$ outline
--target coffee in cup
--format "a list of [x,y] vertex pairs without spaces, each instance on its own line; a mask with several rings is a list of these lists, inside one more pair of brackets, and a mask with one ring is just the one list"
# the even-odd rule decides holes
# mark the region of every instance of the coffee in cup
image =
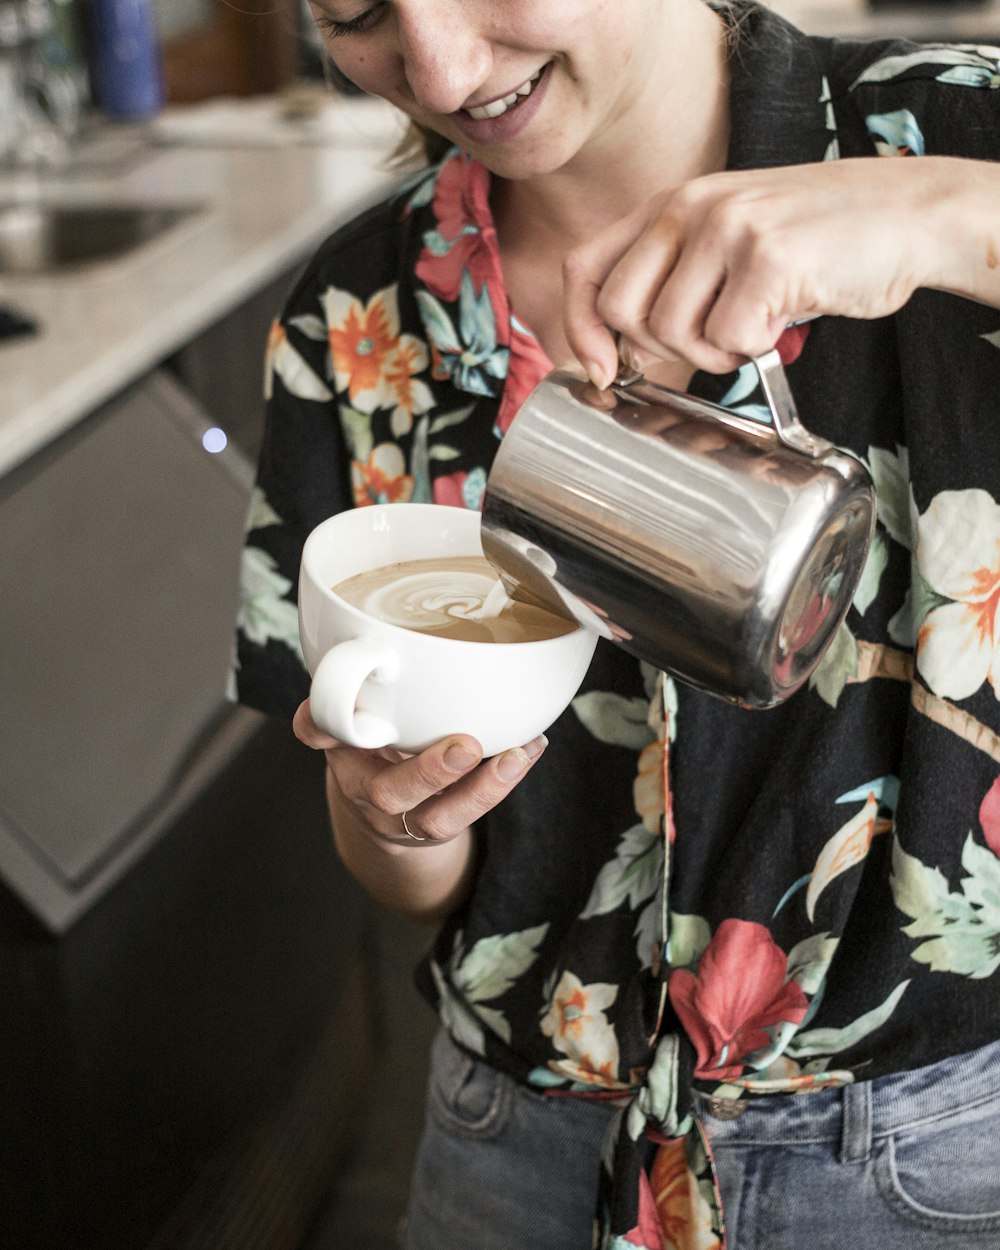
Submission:
[[[520,631],[521,641],[470,638],[469,630],[485,630],[481,610],[499,578],[482,553],[479,512],[444,505],[402,503],[361,507],[327,519],[310,534],[303,549],[299,586],[299,625],[303,652],[312,680],[310,695],[312,715],[318,726],[343,743],[370,749],[389,746],[413,753],[457,732],[475,737],[488,757],[528,742],[546,730],[568,706],[583,680],[597,642],[597,635],[544,609],[519,603],[504,608],[493,617]],[[441,590],[442,577],[450,588],[445,595],[466,617],[444,610],[458,636],[412,625],[424,615],[426,625],[428,572]],[[414,615],[394,600],[408,598],[406,579],[414,576],[422,609]]]
[[356,574],[332,588],[337,595],[374,617],[400,627],[441,637],[485,643],[522,643],[558,636],[572,631],[577,624],[542,607],[508,598],[494,568],[484,556],[452,556],[400,562]]

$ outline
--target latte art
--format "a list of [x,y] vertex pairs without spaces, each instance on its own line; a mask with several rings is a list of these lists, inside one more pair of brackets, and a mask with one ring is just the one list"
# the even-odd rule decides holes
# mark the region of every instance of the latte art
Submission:
[[469,641],[494,642],[522,642],[560,636],[576,628],[576,623],[538,607],[511,600],[504,594],[496,572],[483,556],[429,558],[384,566],[355,575],[332,588],[341,598],[381,621],[420,632]]

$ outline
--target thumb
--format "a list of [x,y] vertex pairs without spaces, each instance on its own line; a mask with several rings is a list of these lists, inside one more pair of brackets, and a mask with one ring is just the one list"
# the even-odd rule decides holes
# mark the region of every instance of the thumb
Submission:
[[604,320],[598,308],[600,296],[608,277],[634,240],[637,226],[633,218],[624,218],[583,246],[573,249],[567,256],[563,264],[564,330],[571,349],[593,383],[601,389],[608,387],[618,372],[619,364],[617,336]]

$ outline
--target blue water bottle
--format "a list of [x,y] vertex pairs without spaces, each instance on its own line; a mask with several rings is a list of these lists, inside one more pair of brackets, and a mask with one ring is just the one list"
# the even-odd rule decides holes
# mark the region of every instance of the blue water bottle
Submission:
[[163,105],[163,79],[159,36],[151,0],[92,0],[90,37],[91,85],[96,104],[106,116],[116,119],[141,119],[155,114]]

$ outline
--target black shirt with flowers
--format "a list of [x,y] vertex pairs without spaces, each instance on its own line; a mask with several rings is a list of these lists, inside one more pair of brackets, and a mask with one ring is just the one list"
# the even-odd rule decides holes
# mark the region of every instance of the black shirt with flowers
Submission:
[[[785,337],[780,346],[804,424],[865,460],[879,492],[878,533],[848,620],[809,685],[777,710],[749,713],[676,684],[603,640],[578,698],[549,732],[550,748],[513,795],[477,825],[478,876],[471,898],[443,927],[420,981],[458,1044],[539,1090],[620,1096],[625,1156],[653,1124],[662,1142],[688,1130],[691,1086],[721,1096],[803,1091],[921,1066],[997,1039],[1000,1027],[1000,310],[921,290],[897,316],[869,323],[827,317]],[[479,508],[493,453],[524,397],[551,365],[507,298],[489,204],[489,172],[456,150],[437,166],[325,242],[293,293],[269,343],[269,416],[245,551],[236,679],[241,700],[288,717],[309,688],[297,641],[295,583],[304,536],[325,517],[348,507],[409,500]],[[841,42],[805,37],[765,9],[746,10],[733,56],[731,169],[860,157],[897,161],[935,153],[1000,159],[1000,50]],[[749,367],[723,379],[697,375],[692,390],[750,415],[762,412]],[[648,1206],[630,1184],[611,1211],[612,1234],[644,1237]],[[676,1193],[663,1149],[651,1189],[666,1222]],[[714,1203],[707,1171],[700,1190],[707,1211]]]

